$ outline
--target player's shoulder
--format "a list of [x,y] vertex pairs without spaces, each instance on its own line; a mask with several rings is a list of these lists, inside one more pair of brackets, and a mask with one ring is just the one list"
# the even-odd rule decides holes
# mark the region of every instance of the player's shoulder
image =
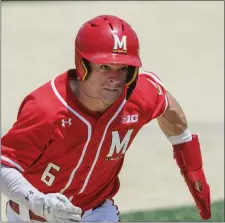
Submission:
[[142,88],[145,87],[155,87],[157,85],[161,85],[159,86],[164,87],[164,84],[160,77],[155,73],[148,71],[146,71],[141,73],[140,72],[137,83],[137,87],[144,89]]
[[153,99],[164,95],[166,91],[163,81],[161,80],[159,76],[152,72],[147,72],[147,71],[139,74],[135,90],[139,93],[142,97],[147,99],[147,101],[151,101],[151,98],[153,101]]
[[61,93],[66,91],[66,86],[65,79],[67,72],[64,72],[64,73],[57,75],[54,79],[50,80],[26,95],[21,104],[18,112],[18,116],[25,116],[23,115],[29,116],[36,117],[36,119],[41,119],[45,118],[46,119],[54,117],[59,109],[63,106],[61,102],[58,99],[54,90],[56,84],[59,89]]
[[136,85],[136,86],[131,96],[130,102],[137,108],[142,112],[142,116],[146,121],[147,119],[146,123],[162,115],[165,111],[168,105],[166,90],[162,81],[155,73],[151,72],[143,72],[138,75],[138,79]]

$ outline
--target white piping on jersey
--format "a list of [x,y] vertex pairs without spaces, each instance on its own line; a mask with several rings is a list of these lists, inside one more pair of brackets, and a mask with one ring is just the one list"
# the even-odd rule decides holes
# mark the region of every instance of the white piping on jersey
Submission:
[[[68,105],[64,99],[61,96],[57,90],[55,86],[54,79],[51,81],[51,85],[53,90],[57,97],[62,103],[65,107],[66,107],[76,116],[87,125],[88,129],[88,138],[83,150],[80,158],[77,165],[71,174],[69,180],[66,185],[63,189],[61,189],[60,193],[63,193],[71,184],[77,170],[80,166],[82,162],[87,149],[89,143],[91,139],[92,132],[92,128],[90,123],[82,116]],[[106,134],[110,124],[112,123],[122,109],[126,102],[126,99],[123,100],[123,101],[116,112],[107,124],[105,129],[101,140],[96,154],[95,159],[82,187],[79,193],[79,194],[83,192],[85,189],[87,185],[94,168],[97,162]]]
[[70,196],[69,199],[69,201],[72,201],[74,196]]
[[162,81],[156,76],[152,73],[148,72],[144,72],[141,74],[146,74],[150,76],[159,84],[164,87],[164,85]]
[[82,116],[68,105],[64,99],[61,96],[57,90],[55,86],[54,79],[51,81],[51,85],[54,92],[58,98],[66,108],[67,108],[76,116],[87,125],[88,131],[88,135],[87,140],[84,147],[82,151],[82,153],[77,165],[73,170],[68,181],[66,185],[63,189],[61,189],[60,193],[62,193],[70,186],[75,175],[82,162],[87,149],[89,143],[91,138],[92,132],[92,128],[90,123]]
[[16,167],[22,172],[24,172],[24,170],[19,164],[4,156],[1,156],[1,159],[7,162]]
[[126,99],[123,100],[123,101],[116,112],[107,124],[105,129],[101,140],[96,154],[95,159],[89,172],[87,177],[86,178],[82,188],[79,193],[79,194],[83,192],[85,189],[87,185],[94,168],[98,159],[102,146],[103,143],[108,129],[110,125],[114,120],[122,109],[126,102]]

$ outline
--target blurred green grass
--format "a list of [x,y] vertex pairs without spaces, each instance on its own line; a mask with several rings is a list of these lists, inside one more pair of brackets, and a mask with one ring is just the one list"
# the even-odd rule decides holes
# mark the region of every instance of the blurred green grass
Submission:
[[[184,221],[193,222],[202,221],[197,210],[195,206],[184,206],[180,207],[167,209],[163,209],[149,210],[126,213],[121,214],[121,221],[171,221],[175,221],[179,222]],[[212,210],[211,208],[212,217],[211,219],[206,221],[213,222],[224,222],[224,200],[220,200],[212,203]]]

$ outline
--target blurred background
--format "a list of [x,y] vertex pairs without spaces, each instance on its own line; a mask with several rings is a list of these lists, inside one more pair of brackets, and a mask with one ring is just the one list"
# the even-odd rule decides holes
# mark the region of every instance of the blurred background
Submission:
[[[140,54],[143,64],[141,71],[153,71],[163,80],[166,87],[177,99],[185,111],[191,131],[198,134],[201,142],[205,173],[211,188],[212,204],[212,221],[224,221],[224,1],[178,1],[174,2],[152,1],[66,1],[12,1],[3,1],[1,5],[2,9],[1,23],[1,131],[4,135],[15,121],[19,105],[26,94],[68,69],[74,68],[74,39],[79,28],[86,20],[101,14],[114,14],[128,21],[137,32],[140,42]],[[159,129],[154,120],[143,128],[127,153],[125,164],[120,176],[121,180],[121,191],[115,196],[115,201],[121,212],[122,221],[200,221],[194,202],[178,169],[172,155],[172,147]],[[5,221],[5,199],[2,195],[1,204],[1,220]]]

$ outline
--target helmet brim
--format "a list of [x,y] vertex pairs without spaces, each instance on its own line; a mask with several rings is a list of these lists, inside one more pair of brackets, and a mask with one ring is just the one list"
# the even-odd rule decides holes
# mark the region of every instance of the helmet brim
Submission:
[[87,59],[89,61],[93,63],[100,64],[125,64],[131,66],[137,67],[141,67],[142,65],[140,58],[137,56],[122,54],[113,53],[109,54],[103,53],[97,53],[93,55],[83,55],[83,57]]

